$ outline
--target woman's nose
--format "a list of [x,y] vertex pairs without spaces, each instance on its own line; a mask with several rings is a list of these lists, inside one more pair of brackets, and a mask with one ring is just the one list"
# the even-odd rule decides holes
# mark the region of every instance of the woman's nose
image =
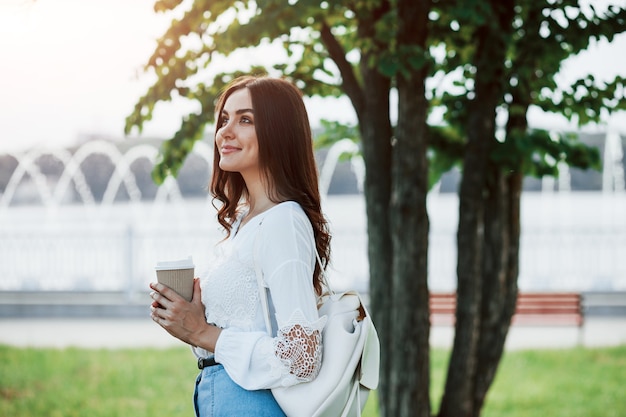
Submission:
[[233,137],[233,130],[231,126],[230,122],[225,122],[222,126],[219,131],[219,135],[223,137],[224,139],[228,139]]

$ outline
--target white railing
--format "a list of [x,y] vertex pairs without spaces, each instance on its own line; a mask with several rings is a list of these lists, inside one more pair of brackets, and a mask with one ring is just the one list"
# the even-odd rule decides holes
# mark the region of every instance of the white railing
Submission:
[[[213,246],[221,237],[214,218],[214,209],[204,200],[184,200],[173,203],[146,204],[142,203],[113,204],[107,207],[77,206],[58,206],[53,212],[44,207],[19,207],[6,209],[0,219],[0,291],[58,290],[63,291],[111,291],[134,292],[147,290],[147,284],[154,279],[153,266],[157,260],[193,256],[200,275],[208,266]],[[626,291],[626,194],[558,193],[546,195],[528,193],[523,196],[519,284],[523,290]],[[366,221],[363,196],[327,196],[324,204],[333,232],[333,268],[331,276],[337,287],[355,287],[366,290],[368,277]],[[450,290],[456,287],[456,237],[458,200],[456,196],[442,194],[429,197],[431,228],[429,263],[429,281],[432,290]]]

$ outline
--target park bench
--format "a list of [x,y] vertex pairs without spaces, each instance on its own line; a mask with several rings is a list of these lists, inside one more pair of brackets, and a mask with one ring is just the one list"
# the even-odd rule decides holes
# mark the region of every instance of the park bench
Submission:
[[[529,292],[519,294],[516,307],[516,311],[512,319],[512,325],[576,325],[582,330],[584,319],[581,294],[572,292],[549,292],[541,293]],[[456,304],[456,293],[430,293],[431,324],[454,324]]]

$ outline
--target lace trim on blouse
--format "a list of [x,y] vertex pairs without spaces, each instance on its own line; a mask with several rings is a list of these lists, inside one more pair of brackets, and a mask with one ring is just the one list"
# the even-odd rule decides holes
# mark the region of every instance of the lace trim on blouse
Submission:
[[208,323],[213,323],[221,327],[234,327],[244,330],[252,330],[253,323],[256,316],[256,311],[255,307],[259,302],[258,284],[252,268],[247,264],[235,259],[233,254],[226,251],[222,260],[217,262],[211,273],[211,279],[201,283],[203,300],[206,306],[211,306],[205,309],[205,315]]
[[314,322],[307,321],[301,310],[295,310],[288,322],[283,322],[278,316],[278,331],[273,343],[274,352],[276,361],[270,364],[274,373],[280,373],[282,377],[282,386],[288,386],[300,382],[309,382],[317,376],[320,370],[322,358],[322,331],[326,322],[325,315]]

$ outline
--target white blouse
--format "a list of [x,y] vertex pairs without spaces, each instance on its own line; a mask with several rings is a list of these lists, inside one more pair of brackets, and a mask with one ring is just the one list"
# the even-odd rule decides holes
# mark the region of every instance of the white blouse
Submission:
[[[254,217],[240,228],[241,216],[234,225],[229,239],[218,245],[218,256],[207,275],[201,278],[202,300],[204,304],[207,322],[223,329],[218,339],[214,353],[216,361],[222,364],[229,375],[237,384],[248,390],[274,388],[309,381],[316,377],[321,365],[322,347],[321,333],[327,317],[320,318],[317,309],[317,299],[312,280],[316,259],[312,227],[305,213],[298,203],[289,201],[277,205]],[[260,265],[265,286],[269,289],[268,295],[273,332],[273,337],[268,336],[259,295],[255,266],[255,260]],[[195,355],[205,357],[212,354],[202,349],[194,348]]]

